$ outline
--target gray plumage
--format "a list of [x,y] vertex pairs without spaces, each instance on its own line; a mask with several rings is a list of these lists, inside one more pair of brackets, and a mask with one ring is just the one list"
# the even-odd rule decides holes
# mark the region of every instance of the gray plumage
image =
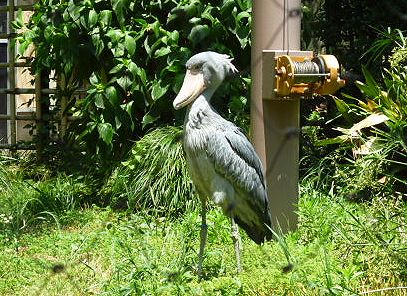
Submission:
[[210,99],[217,88],[228,75],[238,72],[228,56],[212,52],[202,52],[189,59],[186,65],[187,71],[183,86],[174,102],[174,108],[178,109],[187,106],[187,111],[184,126],[184,147],[190,175],[201,199],[205,202],[207,198],[211,198],[217,205],[221,206],[225,214],[235,220],[238,225],[243,228],[252,240],[259,244],[272,237],[269,228],[271,224],[267,195],[261,162],[253,147],[241,130],[232,123],[221,117],[213,108],[210,103]]

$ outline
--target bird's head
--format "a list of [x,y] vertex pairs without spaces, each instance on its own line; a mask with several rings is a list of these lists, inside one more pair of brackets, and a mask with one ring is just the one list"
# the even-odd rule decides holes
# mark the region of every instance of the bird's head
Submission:
[[227,55],[209,51],[196,54],[189,59],[186,64],[186,69],[187,69],[183,84],[176,98],[174,99],[173,104],[174,108],[178,110],[190,104],[200,95],[205,91],[208,91],[211,95],[227,76],[237,73],[235,66],[231,63],[232,59]]

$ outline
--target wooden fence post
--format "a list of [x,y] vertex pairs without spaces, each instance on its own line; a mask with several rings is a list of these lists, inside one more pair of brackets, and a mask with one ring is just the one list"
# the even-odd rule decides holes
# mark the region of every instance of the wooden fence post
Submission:
[[49,94],[44,94],[43,90],[48,89],[49,85],[49,73],[42,71],[35,75],[35,91],[36,113],[36,145],[37,161],[40,162],[44,161],[44,149],[49,142],[50,138],[50,109]]
[[9,10],[8,17],[9,15],[8,24],[9,37],[8,42],[8,61],[9,65],[8,72],[9,83],[8,88],[10,92],[9,95],[9,103],[10,109],[9,107],[10,117],[10,132],[11,136],[10,140],[11,146],[11,152],[16,151],[17,142],[16,127],[16,99],[15,92],[16,86],[15,63],[15,56],[16,58],[15,49],[15,44],[11,37],[12,37],[15,32],[11,25],[14,20],[14,16],[15,10],[14,0],[9,0],[8,2]]

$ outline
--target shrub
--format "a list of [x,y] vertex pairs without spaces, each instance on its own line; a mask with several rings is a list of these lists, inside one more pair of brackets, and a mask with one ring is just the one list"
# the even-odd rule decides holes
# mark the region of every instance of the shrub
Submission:
[[[172,111],[171,102],[183,79],[185,62],[194,53],[205,50],[215,50],[234,56],[238,68],[243,70],[249,68],[250,60],[250,45],[251,1],[246,0],[210,1],[169,1],[101,0],[75,1],[41,0],[35,4],[35,10],[28,25],[24,25],[21,17],[15,22],[15,26],[24,32],[17,39],[20,44],[20,55],[32,43],[35,47],[35,57],[32,58],[32,72],[55,70],[55,77],[60,83],[60,95],[69,96],[68,108],[62,111],[72,113],[80,118],[71,125],[71,132],[65,140],[81,144],[89,157],[104,162],[112,159],[119,160],[127,153],[132,145],[132,140],[138,139],[150,128],[180,120],[179,116]],[[234,81],[227,93],[237,102],[247,104],[239,98],[247,92],[249,80],[243,79]],[[83,84],[89,88],[85,99],[78,99],[72,95],[73,91]],[[225,88],[217,93],[224,99],[222,105],[226,107]]]

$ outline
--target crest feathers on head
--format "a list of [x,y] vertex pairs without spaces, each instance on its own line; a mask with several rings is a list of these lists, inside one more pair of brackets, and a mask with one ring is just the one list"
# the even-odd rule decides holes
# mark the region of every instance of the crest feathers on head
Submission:
[[229,55],[225,54],[222,54],[222,56],[225,60],[229,66],[230,68],[231,73],[238,73],[238,71],[236,67],[232,64],[232,62],[234,59],[235,58],[231,58]]

